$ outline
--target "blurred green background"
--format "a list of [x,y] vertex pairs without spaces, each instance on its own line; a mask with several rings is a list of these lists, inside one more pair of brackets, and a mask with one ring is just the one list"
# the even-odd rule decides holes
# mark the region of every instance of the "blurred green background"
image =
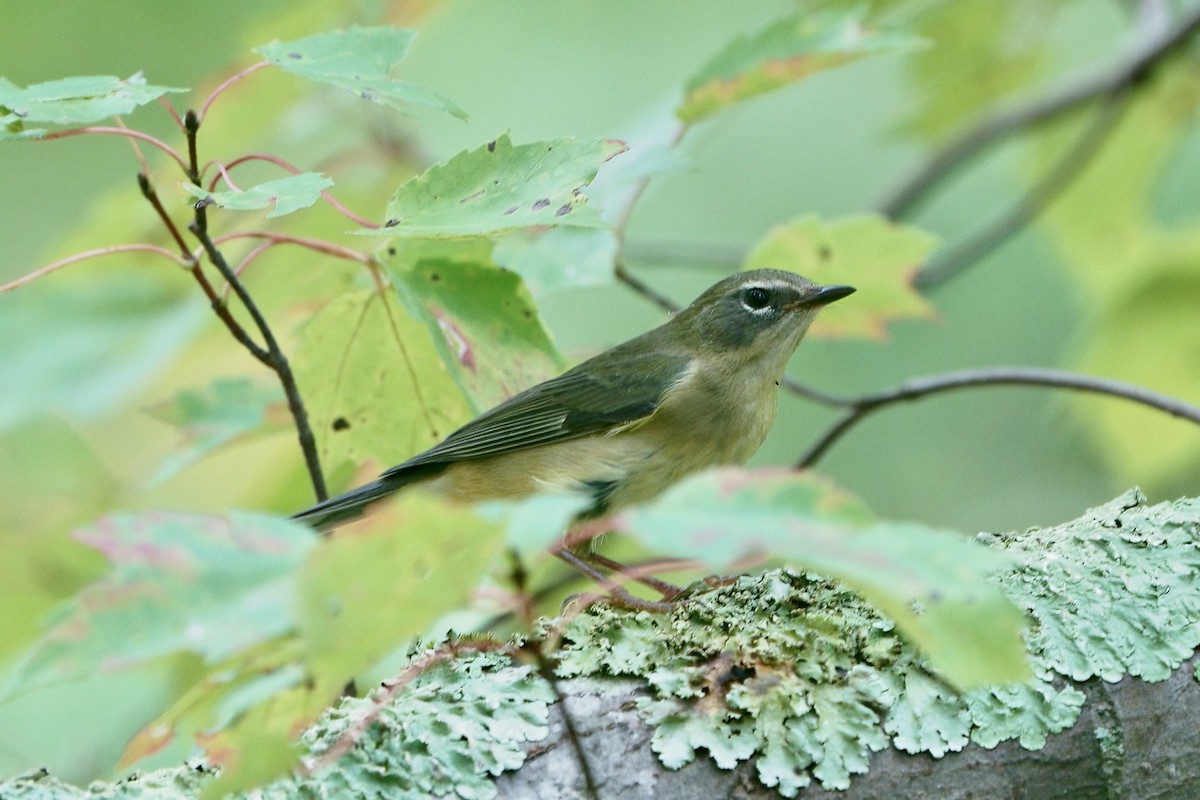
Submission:
[[[737,33],[751,33],[796,6],[785,2],[652,2],[459,1],[442,3],[124,3],[85,4],[51,0],[7,11],[0,74],[20,85],[72,75],[145,73],[151,83],[208,90],[230,73],[255,61],[250,47],[358,22],[392,21],[421,31],[400,74],[451,99],[471,116],[468,123],[422,111],[408,118],[329,99],[287,77],[263,78],[262,89],[236,89],[213,106],[213,143],[259,121],[244,114],[250,106],[290,108],[249,137],[305,168],[337,169],[334,156],[345,141],[364,140],[396,156],[386,167],[351,162],[349,171],[395,170],[438,161],[511,130],[515,142],[594,134],[644,142],[677,100],[682,81]],[[0,301],[0,331],[21,322],[21,348],[0,350],[0,375],[9,375],[0,412],[3,494],[79,506],[79,515],[109,508],[167,507],[215,511],[257,503],[282,511],[307,503],[298,452],[286,432],[258,444],[237,445],[164,482],[150,480],[178,440],[172,429],[144,412],[177,389],[228,374],[256,374],[254,366],[209,318],[186,276],[149,261],[138,269],[158,272],[148,294],[177,296],[177,314],[156,324],[155,348],[126,331],[109,347],[54,332],[75,309],[86,308],[114,262],[96,260],[49,277],[43,294],[16,292]],[[998,388],[956,393],[880,412],[839,442],[818,469],[861,497],[882,517],[917,520],[967,531],[1016,529],[1066,520],[1138,483],[1156,500],[1196,491],[1200,478],[1200,431],[1149,411],[1121,409],[1141,443],[1141,459],[1117,458],[1087,416],[1119,401],[1032,389]],[[898,54],[864,60],[736,106],[689,132],[679,166],[655,178],[631,220],[627,241],[635,273],[682,304],[734,266],[659,264],[637,259],[637,253],[679,242],[720,253],[747,249],[775,225],[804,212],[832,216],[865,211],[929,151],[929,143],[905,127],[932,95]],[[797,354],[790,374],[815,387],[835,393],[870,392],[922,374],[993,364],[1075,367],[1090,345],[1102,303],[1063,262],[1063,252],[1035,225],[929,296],[938,319],[892,325],[886,342],[810,341]],[[127,144],[114,136],[0,145],[0,279],[8,280],[67,253],[156,230],[150,211],[134,198],[135,161]],[[172,693],[173,663],[31,694],[0,706],[0,775],[45,764],[79,781],[106,772],[128,736]],[[1043,5],[1036,55],[1018,88],[1032,94],[1128,48],[1131,18],[1123,3],[1081,0]],[[958,241],[1014,202],[1033,173],[1039,145],[1014,141],[973,163],[910,221],[950,241]],[[662,312],[621,286],[566,291],[542,302],[543,317],[563,352],[576,359],[661,322]],[[1162,220],[1191,222],[1197,209],[1200,144],[1188,111],[1153,186],[1154,212]],[[791,464],[834,414],[784,392],[778,424],[754,463]],[[1159,356],[1152,342],[1128,357],[1087,363],[1090,370],[1180,395],[1179,374],[1157,386],[1143,364]],[[152,105],[126,121],[157,135],[174,136],[168,119]],[[17,542],[37,506],[15,502],[0,542]],[[69,364],[45,382],[28,378],[40,360]],[[1179,331],[1178,348],[1200,362],[1195,327]],[[349,225],[318,217],[312,224],[334,239]],[[265,270],[301,270],[308,262],[278,256]],[[108,475],[82,487],[56,471]],[[1157,450],[1192,453],[1155,470]],[[1195,281],[1174,300],[1200,308]],[[289,338],[303,318],[290,314],[277,322]],[[352,206],[357,185],[353,177],[338,186]],[[1183,398],[1200,403],[1200,387],[1184,381]],[[204,345],[175,360],[199,329]],[[75,362],[55,350],[74,347],[83,355]],[[382,205],[356,208],[378,219]],[[142,369],[124,371],[134,352]],[[72,492],[96,491],[86,503]]]

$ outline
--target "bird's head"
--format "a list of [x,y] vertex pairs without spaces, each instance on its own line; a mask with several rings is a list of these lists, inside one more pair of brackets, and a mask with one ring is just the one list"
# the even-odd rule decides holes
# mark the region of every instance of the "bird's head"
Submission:
[[779,270],[761,269],[737,273],[715,284],[675,317],[670,323],[684,339],[702,351],[730,355],[745,361],[765,361],[780,373],[820,308],[855,291],[852,287],[840,285],[822,287],[796,274]]

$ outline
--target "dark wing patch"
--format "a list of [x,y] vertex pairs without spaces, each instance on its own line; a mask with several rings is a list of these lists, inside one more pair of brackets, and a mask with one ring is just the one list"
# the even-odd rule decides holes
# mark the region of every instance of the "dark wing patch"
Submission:
[[691,359],[687,356],[652,353],[621,358],[619,349],[609,352],[602,363],[586,362],[556,378],[549,380],[515,396],[463,426],[434,447],[383,473],[384,478],[397,476],[417,466],[491,457],[536,446],[563,442],[601,432],[646,418],[656,411],[666,391],[686,374]]

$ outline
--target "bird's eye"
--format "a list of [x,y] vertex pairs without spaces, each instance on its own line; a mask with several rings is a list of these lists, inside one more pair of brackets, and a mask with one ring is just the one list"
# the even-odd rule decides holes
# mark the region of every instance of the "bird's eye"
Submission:
[[769,291],[760,287],[753,287],[744,291],[742,298],[742,302],[745,307],[752,311],[762,310],[770,304],[771,299],[771,295]]

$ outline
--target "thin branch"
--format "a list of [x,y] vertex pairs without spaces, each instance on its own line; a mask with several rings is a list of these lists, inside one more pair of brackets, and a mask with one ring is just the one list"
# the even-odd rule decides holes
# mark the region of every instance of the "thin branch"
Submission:
[[674,313],[680,310],[680,306],[670,299],[651,287],[639,278],[630,273],[622,260],[617,260],[614,266],[614,275],[618,281],[624,284],[635,292],[669,313]]
[[[213,191],[219,178],[224,178],[231,188],[238,190],[228,176],[228,170],[243,163],[256,160],[263,161],[276,165],[293,175],[302,174],[302,170],[281,158],[270,154],[252,153],[237,158],[223,165],[219,162],[215,162],[220,174],[213,178],[208,187],[209,191]],[[351,210],[339,201],[327,190],[323,190],[319,193],[327,202],[341,214],[362,227],[378,230],[381,226],[366,219]]]
[[35,141],[48,141],[56,139],[89,134],[118,135],[147,142],[164,152],[176,162],[187,173],[187,165],[182,156],[162,140],[140,131],[120,127],[104,126],[89,126],[48,133]]
[[369,255],[323,240],[264,231],[243,231],[223,235],[215,238],[214,243],[218,245],[228,241],[244,238],[252,238],[269,240],[278,244],[293,244],[307,248],[311,250],[345,260],[350,260],[365,264],[372,263]]
[[198,210],[196,219],[188,227],[198,239],[214,265],[226,280],[247,310],[259,331],[266,346],[266,364],[276,373],[284,390],[313,488],[318,502],[327,499],[328,495],[313,434],[301,396],[289,363],[266,320],[245,287],[208,234],[200,219]]
[[747,252],[745,246],[707,242],[665,241],[628,242],[624,249],[627,261],[655,265],[680,265],[696,267],[706,267],[730,271],[736,269],[745,259]]
[[116,245],[80,252],[46,265],[6,283],[0,284],[0,294],[10,291],[69,265],[95,257],[121,253],[136,252],[149,252],[159,254],[182,266],[189,266],[181,262],[180,258],[170,251],[157,245],[139,244]]
[[179,248],[181,256],[186,260],[188,265],[194,267],[199,264],[199,260],[188,246],[181,233],[161,202],[147,172],[138,173],[137,179],[139,188],[144,198],[149,202]]
[[931,190],[964,162],[1013,133],[1044,124],[1095,100],[1115,93],[1148,77],[1166,58],[1200,31],[1200,4],[1182,16],[1177,24],[1160,35],[1150,37],[1149,41],[1112,68],[1086,78],[1077,80],[1026,103],[994,112],[942,146],[921,166],[875,205],[879,212],[894,219],[908,215]]
[[254,72],[265,67],[270,66],[270,62],[266,61],[262,61],[252,65],[251,66],[236,73],[217,86],[204,102],[198,116],[201,122],[211,106],[218,96],[237,82]]
[[[197,186],[202,185],[198,159],[197,138],[200,125],[200,119],[194,110],[189,109],[184,116],[184,126],[188,148],[188,165],[186,171],[191,182]],[[205,203],[195,203],[194,208],[194,227],[204,233],[207,229],[207,211]]]
[[139,188],[175,241],[193,277],[201,288],[214,312],[238,342],[255,358],[266,366],[271,367],[269,353],[249,336],[247,332],[235,318],[221,296],[217,293],[203,270],[200,260],[188,247],[176,225],[165,209],[147,175],[139,172],[138,177]]
[[849,410],[822,435],[796,463],[796,468],[807,468],[816,463],[832,445],[851,428],[874,411],[901,402],[910,401],[956,389],[999,385],[1039,386],[1094,393],[1133,401],[1200,425],[1200,408],[1183,401],[1123,382],[1050,369],[1026,367],[1020,368],[1002,367],[961,371],[911,379],[891,389],[858,398],[851,404]]
[[1101,150],[1116,127],[1128,105],[1128,91],[1122,89],[1108,97],[1084,131],[1059,159],[1016,203],[1007,213],[965,241],[936,255],[922,267],[915,277],[914,284],[918,289],[928,289],[954,277],[992,252],[1032,221],[1078,178]]

